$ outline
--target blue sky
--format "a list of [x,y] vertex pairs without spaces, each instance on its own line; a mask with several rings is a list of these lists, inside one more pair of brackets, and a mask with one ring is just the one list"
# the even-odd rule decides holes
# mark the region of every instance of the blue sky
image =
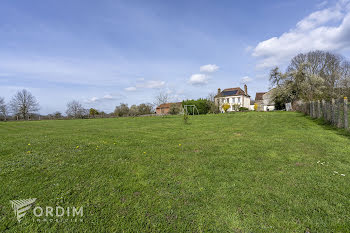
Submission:
[[255,92],[269,90],[268,75],[270,68],[276,65],[285,67],[291,57],[298,53],[316,49],[330,50],[349,57],[350,37],[350,5],[348,0],[332,1],[309,0],[281,1],[274,0],[260,1],[89,1],[40,1],[2,0],[0,4],[0,95],[8,101],[17,90],[25,88],[31,91],[37,98],[40,103],[42,115],[58,110],[64,112],[68,101],[75,99],[81,101],[86,108],[93,107],[110,112],[120,103],[137,104],[145,102],[154,102],[154,97],[160,92],[167,92],[174,101],[190,98],[204,97],[220,88],[242,86],[247,82],[249,94],[254,98]]

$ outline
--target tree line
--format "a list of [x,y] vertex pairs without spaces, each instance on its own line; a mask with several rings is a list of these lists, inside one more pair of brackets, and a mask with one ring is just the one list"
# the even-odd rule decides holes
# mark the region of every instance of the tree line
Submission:
[[344,96],[350,97],[350,62],[342,56],[334,53],[323,51],[313,51],[306,53],[302,53],[292,58],[285,72],[282,72],[279,67],[273,68],[270,73],[270,80],[271,88],[273,88],[273,97],[277,109],[283,109],[286,102],[287,103],[293,103],[300,100],[304,101],[327,100],[341,98],[346,97]]
[[[138,105],[132,105],[129,107],[127,103],[122,103],[114,108],[116,109],[111,113],[107,113],[94,108],[86,109],[82,103],[76,100],[73,100],[67,103],[66,108],[65,117],[61,112],[57,111],[53,113],[45,115],[39,115],[38,112],[40,108],[39,104],[34,95],[27,90],[24,89],[17,92],[7,104],[4,98],[0,96],[0,120],[18,120],[41,119],[73,119],[115,117],[140,116],[145,115],[150,115],[155,113],[155,107],[165,103],[169,103],[170,99],[169,95],[165,93],[160,93],[156,96],[153,104],[149,103],[142,103]],[[199,114],[215,113],[219,113],[219,108],[214,103],[214,98],[215,94],[211,94],[206,98],[202,98],[195,100],[186,100],[182,101],[182,106],[187,105],[194,105],[198,108]],[[169,114],[175,115],[181,113],[183,110],[176,104],[171,104]]]
[[11,99],[7,104],[4,98],[0,96],[0,120],[11,120],[9,119],[18,120],[41,119],[60,119],[85,118],[108,117],[136,116],[153,114],[154,112],[152,104],[147,103],[143,103],[139,105],[133,105],[129,108],[127,104],[123,104],[117,105],[113,113],[106,113],[94,108],[86,109],[80,101],[74,100],[68,102],[66,108],[66,117],[59,111],[43,116],[38,114],[39,109],[40,111],[40,106],[34,95],[27,90],[24,89],[17,92]]

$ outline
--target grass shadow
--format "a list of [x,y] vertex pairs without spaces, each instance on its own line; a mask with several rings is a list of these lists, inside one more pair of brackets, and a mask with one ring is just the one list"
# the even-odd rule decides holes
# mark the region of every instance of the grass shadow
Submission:
[[350,130],[345,129],[341,128],[339,128],[326,121],[322,118],[318,119],[317,118],[315,119],[307,115],[301,113],[298,117],[304,117],[312,121],[318,125],[320,125],[323,129],[327,130],[331,130],[336,132],[339,135],[344,136],[350,139]]

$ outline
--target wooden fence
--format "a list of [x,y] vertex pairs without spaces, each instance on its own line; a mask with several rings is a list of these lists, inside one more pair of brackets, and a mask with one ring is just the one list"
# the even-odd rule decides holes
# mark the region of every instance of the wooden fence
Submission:
[[344,128],[349,130],[349,112],[350,108],[347,97],[342,98],[344,99],[333,99],[330,101],[321,100],[301,103],[296,106],[296,110],[304,113],[314,118],[323,118],[327,122],[339,128]]

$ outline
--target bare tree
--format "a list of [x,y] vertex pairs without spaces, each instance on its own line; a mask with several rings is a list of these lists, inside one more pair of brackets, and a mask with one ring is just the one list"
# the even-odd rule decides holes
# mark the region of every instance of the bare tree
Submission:
[[12,112],[16,115],[18,115],[24,119],[28,118],[30,114],[36,113],[39,109],[39,105],[36,99],[30,92],[25,89],[22,90],[17,92],[13,97],[10,103],[10,105]]
[[4,98],[0,97],[0,116],[2,116],[6,122],[7,119],[8,113],[8,108],[5,102]]
[[[160,92],[155,98],[155,100],[154,104],[155,108],[156,108],[161,105],[169,102],[170,98],[168,94],[164,92]],[[162,107],[160,108],[161,114],[163,114],[163,109]]]
[[169,95],[168,94],[164,92],[160,92],[155,98],[155,100],[154,105],[157,106],[162,105],[160,104],[168,103],[170,99]]
[[212,92],[210,93],[209,93],[206,99],[209,101],[214,102],[215,100],[215,96],[218,94],[216,92]]
[[85,110],[81,103],[78,101],[74,100],[68,103],[67,104],[67,108],[66,113],[68,117],[78,118],[82,118],[85,114],[86,111]]

